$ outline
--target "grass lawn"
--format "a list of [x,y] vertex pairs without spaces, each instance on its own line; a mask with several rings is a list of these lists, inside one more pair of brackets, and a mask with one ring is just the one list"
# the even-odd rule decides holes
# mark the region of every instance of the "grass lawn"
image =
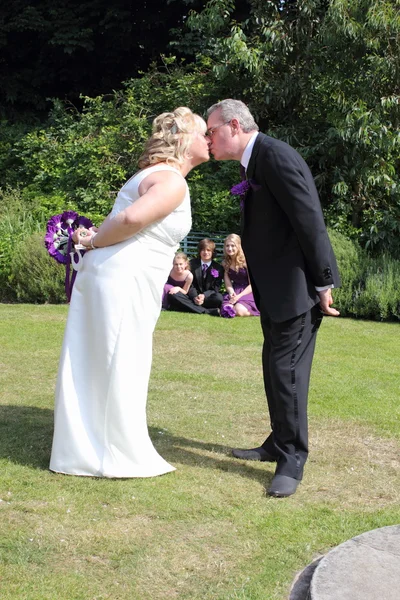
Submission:
[[155,334],[153,367],[148,404],[148,419],[151,436],[160,452],[178,471],[153,479],[107,480],[58,475],[47,471],[52,435],[53,399],[56,371],[67,308],[62,306],[0,305],[0,600],[231,600],[286,600],[296,572],[339,543],[370,529],[400,523],[400,378],[399,373],[400,325],[326,318],[319,333],[310,394],[310,458],[306,466],[304,480],[294,497],[284,499],[266,498],[265,491],[273,475],[273,464],[240,462],[229,455],[231,446],[248,447],[260,444],[269,428],[260,367],[261,335],[258,318],[230,320],[162,312]]

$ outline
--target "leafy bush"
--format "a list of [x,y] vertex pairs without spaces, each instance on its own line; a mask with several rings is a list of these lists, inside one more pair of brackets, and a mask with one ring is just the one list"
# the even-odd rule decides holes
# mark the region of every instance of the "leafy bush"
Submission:
[[12,124],[5,120],[1,120],[0,123],[0,179],[2,188],[15,187],[19,182],[19,174],[21,167],[21,161],[17,151],[15,153],[15,147],[18,141],[24,137],[29,129],[29,124],[17,123]]
[[9,301],[15,299],[15,292],[10,284],[13,257],[16,245],[21,241],[25,240],[31,233],[39,231],[43,229],[43,223],[36,217],[33,204],[25,203],[19,190],[8,189],[4,191],[0,191],[0,301]]
[[193,223],[192,228],[196,231],[226,231],[238,233],[240,229],[240,220],[239,199],[230,194],[230,187],[239,180],[239,171],[237,163],[227,162],[217,166],[214,162],[203,165],[191,173],[188,179],[191,198]]
[[[329,233],[338,263],[343,286],[334,290],[335,305],[340,311],[342,316],[380,320],[400,320],[400,262],[386,257],[376,259],[372,258],[355,243],[333,229]],[[27,219],[18,222],[15,215],[8,221],[9,227],[8,238],[1,237],[0,249],[5,247],[6,252],[1,255],[3,268],[0,272],[2,283],[6,282],[7,295],[2,294],[2,300],[37,303],[62,303],[66,302],[64,286],[65,269],[48,256],[43,243],[43,232],[30,233],[29,226],[39,227],[37,223],[33,224]],[[208,222],[204,216],[204,225],[214,225]],[[226,230],[234,230],[230,225]]]
[[400,262],[387,256],[376,258],[369,256],[357,243],[346,238],[336,231],[330,229],[329,233],[337,260],[342,281],[342,288],[335,289],[333,293],[336,307],[340,310],[342,316],[348,316],[376,320],[400,320]]
[[61,303],[66,302],[64,286],[65,268],[49,256],[43,242],[43,234],[39,233],[34,233],[19,242],[15,247],[11,269],[10,279],[16,298],[19,302],[34,303]]
[[[115,191],[126,178],[130,163],[138,154],[143,133],[138,130],[146,124],[144,119],[136,118],[134,109],[128,124],[117,103],[107,102],[99,98],[87,100],[83,114],[73,114],[65,109],[60,103],[56,102],[51,118],[51,124],[46,128],[29,132],[15,147],[23,162],[21,170],[22,185],[26,187],[31,196],[57,196],[65,199],[62,210],[74,207],[78,212],[98,221],[109,212]],[[133,143],[126,139],[126,126],[130,131],[129,137],[137,141]]]
[[335,302],[335,306],[340,310],[342,317],[352,313],[354,306],[355,290],[359,287],[361,278],[361,249],[357,243],[347,238],[342,234],[332,229],[329,229],[329,235],[337,261],[341,279],[341,287],[334,290],[333,295]]
[[376,320],[400,320],[400,262],[385,256],[376,259],[372,259],[368,257],[364,257],[362,261],[362,277],[360,283],[355,295],[352,313],[354,316]]
[[[168,72],[151,71],[144,77],[127,82],[123,90],[108,95],[93,98],[85,97],[83,109],[81,113],[56,100],[47,124],[30,131],[14,144],[14,152],[19,160],[18,176],[21,187],[32,197],[64,197],[63,210],[71,208],[99,223],[110,211],[116,193],[121,186],[137,169],[137,161],[151,130],[152,121],[157,114],[185,105],[200,113],[208,103],[204,97],[207,92],[206,76],[196,67],[181,70],[175,66],[174,77]],[[2,168],[0,152],[0,174]]]

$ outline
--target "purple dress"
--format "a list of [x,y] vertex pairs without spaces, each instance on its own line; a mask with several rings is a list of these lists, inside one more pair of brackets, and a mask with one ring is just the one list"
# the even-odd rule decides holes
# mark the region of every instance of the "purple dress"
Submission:
[[[229,269],[228,274],[232,284],[232,286],[236,294],[240,294],[249,284],[248,273],[247,269],[243,266],[238,272],[232,269]],[[260,314],[255,303],[253,293],[251,292],[239,298],[238,303],[246,307],[252,316],[259,316]],[[234,317],[236,314],[233,306],[229,302],[229,294],[224,294],[223,301],[220,313],[222,317],[229,318]]]
[[183,288],[184,283],[185,284],[187,277],[183,280],[182,281],[178,281],[174,279],[173,279],[170,274],[164,286],[162,298],[162,308],[167,309],[169,308],[169,291],[174,287],[179,287]]

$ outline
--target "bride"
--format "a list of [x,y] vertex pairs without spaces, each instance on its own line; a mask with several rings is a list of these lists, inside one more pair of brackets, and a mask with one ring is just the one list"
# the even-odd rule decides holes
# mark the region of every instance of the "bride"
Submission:
[[72,294],[59,366],[56,391],[54,436],[50,464],[51,471],[75,475],[118,478],[129,477],[149,477],[163,474],[174,470],[156,451],[149,437],[146,416],[146,404],[152,357],[152,336],[160,312],[163,288],[179,243],[191,229],[190,197],[185,177],[193,168],[209,159],[205,122],[187,108],[181,107],[172,112],[162,114],[153,121],[153,132],[139,161],[139,170],[120,190],[111,213],[96,232],[92,230],[77,230],[74,241],[88,248],[77,276]]

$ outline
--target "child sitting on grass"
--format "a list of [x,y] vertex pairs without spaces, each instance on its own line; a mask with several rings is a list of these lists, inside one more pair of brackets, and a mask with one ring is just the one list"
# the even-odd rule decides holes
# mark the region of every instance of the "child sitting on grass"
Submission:
[[186,254],[182,252],[176,253],[173,261],[173,265],[166,283],[165,282],[162,300],[162,307],[164,310],[171,309],[170,304],[170,296],[179,292],[180,292],[186,295],[193,281],[193,276],[189,269],[189,262]]
[[245,258],[242,248],[240,236],[233,234],[229,234],[225,240],[224,245],[224,259],[222,263],[224,270],[224,281],[227,293],[223,296],[223,302],[221,308],[221,317],[230,318],[237,316],[259,316],[260,314],[255,303],[248,275]]

